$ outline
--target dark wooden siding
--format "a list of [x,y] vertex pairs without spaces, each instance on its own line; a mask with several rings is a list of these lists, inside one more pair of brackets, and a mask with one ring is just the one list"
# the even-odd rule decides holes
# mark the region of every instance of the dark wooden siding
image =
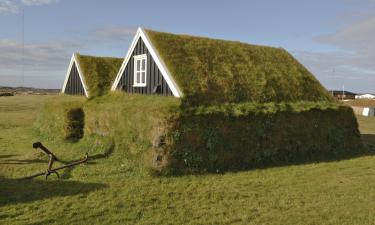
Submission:
[[[119,89],[130,93],[145,94],[149,95],[153,94],[157,94],[167,96],[173,96],[172,92],[169,87],[162,75],[154,60],[149,52],[142,39],[139,39],[128,63],[124,71],[118,84],[117,89]],[[146,87],[133,87],[134,71],[134,56],[143,54],[147,54],[147,70]],[[156,92],[153,91],[156,90]]]
[[68,80],[65,90],[64,94],[77,95],[85,95],[83,85],[79,76],[79,75],[75,62],[74,62],[71,69]]

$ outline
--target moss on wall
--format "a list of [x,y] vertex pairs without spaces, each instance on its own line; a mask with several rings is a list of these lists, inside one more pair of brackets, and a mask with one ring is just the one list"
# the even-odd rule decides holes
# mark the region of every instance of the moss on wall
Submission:
[[104,140],[115,145],[113,162],[123,166],[124,162],[133,170],[137,169],[165,174],[178,174],[241,170],[273,165],[277,165],[315,161],[337,159],[353,155],[363,150],[357,123],[351,108],[336,103],[318,102],[272,103],[261,104],[257,103],[247,103],[192,107],[188,108],[178,99],[170,97],[131,95],[120,93],[109,95],[89,100],[74,97],[68,98],[59,96],[51,99],[44,107],[39,116],[36,125],[39,135],[49,140],[64,140],[64,117],[69,109],[82,107],[85,114],[84,138],[79,142],[86,142],[88,147],[99,140]]
[[208,113],[196,112],[183,114],[179,119],[171,135],[173,139],[173,146],[170,150],[170,166],[163,169],[165,172],[174,174],[179,173],[198,173],[206,171],[215,172],[243,170],[260,167],[317,161],[338,159],[355,155],[363,150],[357,123],[351,108],[342,105],[322,105],[308,108],[291,105],[284,110],[274,110],[281,107],[258,106],[269,110],[248,109],[245,113],[238,113],[235,109],[225,113],[221,110]]
[[67,136],[68,117],[67,116],[69,111],[75,108],[82,108],[86,100],[84,97],[77,96],[61,95],[49,99],[45,103],[41,109],[39,114],[35,123],[36,131],[38,135],[46,139],[51,141],[58,140],[66,140]]

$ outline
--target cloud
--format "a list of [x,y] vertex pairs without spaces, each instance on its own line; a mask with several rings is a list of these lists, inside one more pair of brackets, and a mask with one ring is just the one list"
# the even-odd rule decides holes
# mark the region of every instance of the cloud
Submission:
[[22,0],[21,3],[28,6],[34,6],[45,5],[57,2],[59,0]]
[[323,44],[327,44],[338,48],[337,52],[303,52],[305,51],[294,52],[294,55],[300,60],[329,88],[340,86],[343,84],[355,91],[361,91],[365,90],[375,92],[375,64],[375,16],[373,12],[369,17],[369,15],[340,29],[335,32],[315,38],[315,41]]
[[293,52],[294,56],[295,56],[305,64],[306,64],[316,72],[320,74],[323,73],[328,77],[334,76],[336,77],[340,75],[340,73],[344,71],[353,78],[355,77],[362,78],[370,75],[375,77],[375,67],[369,67],[363,66],[358,58],[358,55],[349,53],[341,52],[329,52],[331,53],[323,52],[315,52],[297,51]]
[[321,36],[316,39],[318,41],[323,43],[327,43],[335,45],[344,49],[351,49],[359,52],[370,52],[375,50],[375,42],[372,40],[375,40],[375,16],[370,17],[350,25],[332,34]]
[[347,63],[356,67],[375,70],[375,19],[375,15],[373,15],[339,30],[332,34],[321,36],[315,39],[319,42],[336,46],[344,50],[350,51],[353,55]]
[[26,43],[23,49],[22,43],[12,40],[0,39],[0,67],[3,69],[9,69],[20,68],[24,64],[26,70],[58,70],[65,69],[66,65],[68,62],[72,53],[83,45],[75,42],[61,41],[55,41],[39,43]]
[[14,1],[8,0],[0,0],[0,14],[15,13],[19,12],[18,11],[18,6]]
[[[0,80],[2,85],[18,86],[23,84],[35,87],[55,87],[59,88],[63,81],[70,58],[72,53],[83,50],[90,52],[93,48],[97,51],[97,49],[105,51],[122,49],[125,51],[128,47],[128,40],[132,37],[136,30],[131,28],[110,26],[110,27],[99,28],[86,34],[85,37],[73,40],[64,40],[48,41],[32,42],[26,43],[23,50],[22,42],[11,39],[0,39]],[[22,65],[24,65],[25,75],[23,80],[22,71]]]
[[[64,78],[72,53],[86,46],[80,42],[62,41],[39,42],[27,43],[23,48],[22,43],[14,40],[0,39],[0,77],[1,85],[16,86],[24,85],[28,86],[48,88],[60,88]],[[24,65],[24,77],[22,74],[22,65]]]
[[0,0],[0,16],[1,14],[5,14],[18,13],[20,8],[20,7],[25,6],[31,7],[32,6],[38,6],[45,5],[58,2],[60,0]]
[[375,88],[373,84],[375,83],[375,68],[372,66],[367,66],[362,64],[367,64],[367,61],[363,62],[361,61],[360,56],[354,53],[340,52],[315,52],[297,51],[292,54],[301,61],[322,83],[327,89],[341,89],[343,84],[349,90],[357,92],[375,92]]
[[128,27],[114,26],[108,26],[110,27],[106,27],[100,28],[94,31],[94,36],[97,38],[103,40],[101,39],[116,41],[126,40],[135,35],[137,29],[135,28]]

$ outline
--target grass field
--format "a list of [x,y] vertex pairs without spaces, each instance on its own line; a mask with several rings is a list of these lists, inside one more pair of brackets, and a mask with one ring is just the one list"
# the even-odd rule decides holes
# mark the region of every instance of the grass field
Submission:
[[[175,177],[162,177],[132,176],[130,172],[123,173],[122,168],[127,166],[111,163],[115,157],[120,157],[121,153],[104,152],[98,155],[86,165],[65,171],[59,180],[53,175],[46,181],[42,178],[29,181],[19,181],[17,178],[45,169],[47,158],[30,147],[37,140],[32,127],[39,108],[49,96],[14,96],[0,99],[0,224],[341,224],[375,224],[375,157],[370,155],[347,160],[261,169],[246,172]],[[78,159],[86,151],[67,143],[47,143],[46,145],[65,160]],[[364,140],[371,150],[375,145],[375,118],[358,117],[360,128]]]
[[351,106],[364,107],[374,107],[375,105],[375,100],[373,99],[355,99],[357,100],[353,100],[345,101],[344,103]]

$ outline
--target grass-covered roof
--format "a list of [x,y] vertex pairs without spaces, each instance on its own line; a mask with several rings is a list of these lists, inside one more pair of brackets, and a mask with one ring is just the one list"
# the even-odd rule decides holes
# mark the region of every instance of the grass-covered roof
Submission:
[[145,30],[148,37],[164,62],[171,74],[183,93],[188,103],[193,104],[211,104],[227,102],[283,102],[310,101],[334,101],[329,93],[311,73],[290,54],[286,50],[279,48],[260,46],[233,41],[229,41],[184,35],[177,35],[149,30]]
[[111,84],[115,78],[123,61],[123,58],[104,57],[100,57],[84,55],[76,54],[81,69],[83,74],[86,86],[88,88],[89,96],[91,97],[103,95],[109,92]]

